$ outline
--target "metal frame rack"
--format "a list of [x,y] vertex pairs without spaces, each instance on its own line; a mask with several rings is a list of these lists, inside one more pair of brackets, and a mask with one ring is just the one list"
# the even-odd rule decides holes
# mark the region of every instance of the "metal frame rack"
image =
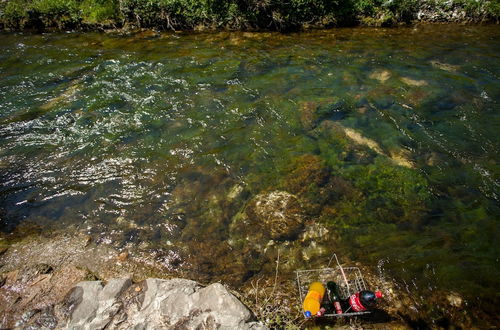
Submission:
[[[301,305],[308,291],[310,283],[317,281],[324,283],[331,281],[337,282],[340,298],[345,299],[358,292],[366,289],[366,285],[359,267],[345,267],[341,266],[335,253],[333,255],[327,267],[327,268],[304,270],[297,270],[296,273],[297,282],[300,298]],[[369,311],[357,312],[350,311],[350,307],[341,314],[326,314],[322,317],[342,317],[360,315],[371,313]],[[337,267],[333,268],[329,267],[330,263],[335,256]]]

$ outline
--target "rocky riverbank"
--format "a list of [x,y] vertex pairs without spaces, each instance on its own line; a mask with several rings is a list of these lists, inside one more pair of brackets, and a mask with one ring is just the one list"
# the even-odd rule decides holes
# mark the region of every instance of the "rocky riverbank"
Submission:
[[160,328],[183,329],[267,329],[262,323],[256,322],[250,310],[246,307],[220,283],[214,283],[204,288],[194,281],[182,279],[172,279],[166,280],[150,278],[133,285],[130,278],[110,279],[104,286],[103,281],[85,281],[79,283],[69,291],[61,301],[56,304],[25,312],[15,324],[16,327],[30,328],[109,329],[154,329]]
[[253,313],[246,307],[219,282],[204,286],[194,281],[176,278],[166,279],[145,278],[150,275],[159,274],[159,269],[128,257],[128,254],[100,245],[94,245],[86,235],[74,235],[26,240],[15,244],[3,251],[1,258],[2,268],[0,295],[1,328],[21,327],[27,329],[44,328],[101,329],[105,328],[128,329],[137,326],[145,328],[189,328],[266,329],[262,324],[254,321]]
[[270,277],[251,282],[234,291],[219,283],[204,285],[190,280],[175,278],[176,272],[167,272],[164,267],[149,260],[94,242],[85,234],[28,237],[3,249],[0,259],[0,302],[1,328],[21,327],[26,329],[45,328],[101,329],[105,328],[124,329],[140,325],[152,328],[188,328],[265,329],[266,325],[272,327],[297,327],[329,324],[349,328],[352,324],[372,329],[403,329],[420,324],[428,324],[425,315],[440,313],[453,316],[453,324],[474,324],[466,311],[466,303],[460,295],[452,292],[441,292],[430,298],[436,303],[433,311],[424,310],[415,297],[390,281],[378,276],[359,264],[370,287],[383,289],[385,297],[380,309],[367,318],[306,323],[301,316],[294,278],[285,274],[274,278]]

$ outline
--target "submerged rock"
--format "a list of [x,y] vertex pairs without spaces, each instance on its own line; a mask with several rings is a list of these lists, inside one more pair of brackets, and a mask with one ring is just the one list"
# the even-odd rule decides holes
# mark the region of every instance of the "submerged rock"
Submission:
[[390,153],[386,153],[379,144],[379,143],[372,139],[365,137],[358,131],[352,128],[346,127],[337,122],[326,120],[322,122],[318,128],[323,131],[330,131],[329,135],[333,137],[339,138],[343,135],[356,144],[361,146],[365,146],[380,155],[386,156],[393,161],[397,165],[409,168],[414,168],[414,164],[410,159],[410,153],[406,150],[402,148],[390,151]]
[[330,170],[326,165],[325,161],[319,156],[311,154],[305,154],[298,157],[292,164],[291,172],[285,177],[283,185],[285,189],[300,198],[302,207],[307,214],[312,215],[319,213],[324,203],[327,202],[330,196],[333,192],[328,185],[330,176]]
[[333,174],[332,169],[328,166],[323,158],[317,155],[311,154],[305,154],[300,156],[291,163],[289,174],[284,179],[282,185],[286,191],[294,194],[300,201],[304,213],[312,217],[319,215],[324,207],[333,203],[342,198],[347,192],[349,183],[344,180],[340,177]]
[[455,292],[450,292],[446,297],[451,306],[456,307],[461,307],[463,302],[463,298],[457,293]]
[[427,81],[423,80],[417,80],[407,77],[401,77],[401,81],[406,84],[410,86],[419,87],[428,85]]
[[413,168],[415,167],[414,163],[410,160],[410,156],[411,156],[409,151],[405,149],[397,149],[399,150],[391,151],[390,153],[390,157],[393,162],[398,165],[401,166],[409,168]]
[[235,184],[231,189],[228,194],[227,197],[227,199],[231,201],[239,197],[244,190],[244,187],[238,184]]
[[52,98],[45,103],[39,107],[43,110],[49,110],[53,108],[60,103],[63,104],[71,102],[76,94],[81,88],[82,80],[81,78],[73,80],[68,87],[59,95]]
[[274,191],[267,194],[259,194],[253,199],[247,208],[246,212],[249,217],[254,220],[261,229],[269,233],[270,238],[275,239],[283,239],[296,236],[303,227],[304,216],[298,199],[293,195],[284,191]]
[[380,154],[384,154],[381,148],[377,142],[368,138],[365,137],[355,130],[351,128],[343,127],[341,126],[343,129],[347,137],[348,137],[356,143],[362,145],[364,145],[376,152]]
[[314,102],[304,102],[300,104],[300,121],[302,125],[305,130],[309,130],[313,128],[317,119],[316,110],[318,105]]
[[322,120],[326,118],[337,120],[343,119],[347,114],[348,110],[344,101],[334,97],[327,98],[322,98],[312,101],[303,102],[299,103],[299,108],[300,122],[303,128],[308,131],[312,129]]
[[434,67],[445,71],[452,72],[456,72],[459,68],[459,66],[446,63],[439,62],[439,61],[434,60],[429,63]]
[[391,75],[390,71],[386,70],[374,70],[369,76],[370,80],[371,79],[377,80],[383,83],[388,80],[391,76]]
[[233,240],[243,239],[258,245],[264,244],[270,240],[289,240],[297,237],[302,229],[305,218],[301,205],[297,197],[285,191],[274,191],[269,193],[263,193],[256,196],[246,205],[245,209],[234,217],[231,226],[231,233]]

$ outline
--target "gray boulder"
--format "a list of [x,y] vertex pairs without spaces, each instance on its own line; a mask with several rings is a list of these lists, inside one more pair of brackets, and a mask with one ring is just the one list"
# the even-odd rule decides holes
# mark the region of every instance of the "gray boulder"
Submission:
[[132,285],[130,279],[118,279],[109,281],[104,287],[100,281],[80,282],[68,297],[71,301],[64,303],[71,306],[68,319],[63,328],[76,330],[91,329],[238,329],[267,329],[263,324],[253,321],[253,316],[249,309],[245,306],[221,284],[217,283],[204,287],[191,280],[179,279],[164,280],[160,279],[148,279],[139,285]]

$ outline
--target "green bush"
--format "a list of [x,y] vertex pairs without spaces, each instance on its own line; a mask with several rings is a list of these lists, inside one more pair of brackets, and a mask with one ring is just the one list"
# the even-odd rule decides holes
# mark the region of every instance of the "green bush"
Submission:
[[26,9],[28,5],[25,0],[14,0],[12,1],[8,1],[2,11],[2,20],[4,25],[9,28],[23,28],[27,22],[29,17],[28,12]]
[[392,0],[384,3],[383,6],[387,9],[393,14],[395,18],[395,22],[409,22],[415,18],[415,15],[418,10],[418,5],[417,0]]
[[497,0],[493,1],[460,0],[455,1],[455,3],[463,8],[470,20],[475,21],[480,21],[485,20],[496,17],[497,21],[500,14],[500,1]]
[[118,7],[118,2],[113,0],[84,0],[81,4],[82,18],[83,21],[88,24],[99,24],[111,22],[117,19],[119,15]]
[[220,27],[224,25],[231,9],[231,16],[235,16],[235,6],[231,2],[211,0],[125,0],[121,2],[121,11],[126,21],[133,25],[144,27],[150,27],[157,26],[165,28],[178,29],[187,29],[194,28],[201,25],[212,27]]
[[0,2],[0,24],[8,28],[21,29],[27,27],[57,27],[61,29],[100,24],[123,26],[150,27],[168,29],[195,29],[200,27],[217,28],[273,30],[284,31],[296,30],[305,27],[324,27],[360,24],[383,26],[412,21],[421,6],[426,5],[438,11],[449,12],[457,8],[466,12],[468,21],[498,20],[500,13],[500,2],[496,0],[457,0],[452,3],[439,0],[293,0],[286,1],[276,0],[99,0],[5,0]]
[[38,14],[38,17],[45,27],[53,27],[64,28],[76,26],[81,19],[80,5],[78,1],[74,0],[35,0],[31,5],[31,9]]
[[355,5],[355,9],[358,14],[358,15],[365,16],[371,16],[375,14],[378,10],[380,7],[382,3],[380,0],[358,0]]

